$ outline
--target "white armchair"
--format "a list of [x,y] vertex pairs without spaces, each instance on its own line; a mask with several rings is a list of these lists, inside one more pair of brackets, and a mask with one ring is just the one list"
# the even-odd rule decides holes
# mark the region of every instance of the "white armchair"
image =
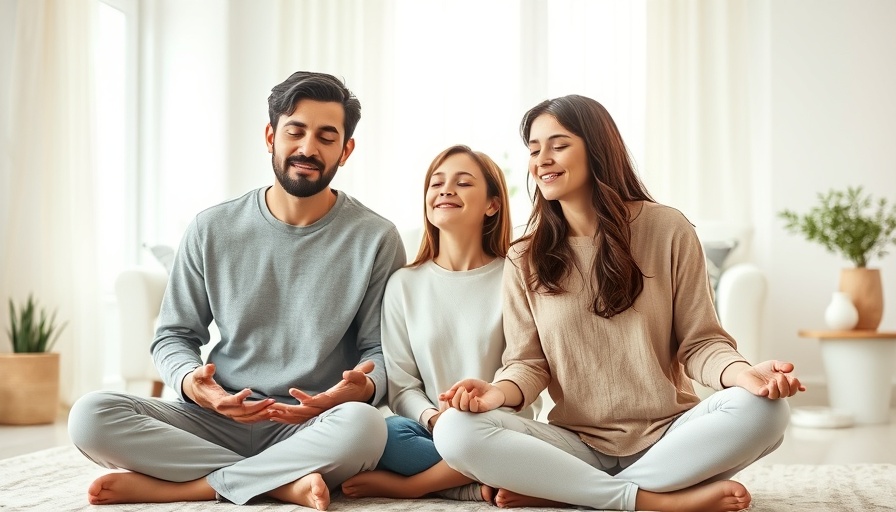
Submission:
[[[139,389],[148,383],[151,387],[149,394],[154,397],[160,397],[166,389],[154,365],[149,350],[155,335],[156,325],[168,279],[168,275],[164,271],[148,267],[134,267],[120,273],[116,280],[115,287],[116,297],[118,301],[121,345],[120,350],[120,368],[126,391],[143,394]],[[201,348],[202,359],[206,360],[211,349],[220,339],[219,331],[213,322],[209,327],[210,343]]]
[[[716,288],[716,303],[719,321],[722,326],[737,342],[738,351],[751,363],[759,363],[763,316],[767,292],[767,279],[764,273],[754,264],[749,261],[752,237],[752,228],[747,225],[714,221],[699,221],[695,223],[697,232],[705,248],[721,242],[734,242],[734,246],[724,259]],[[695,384],[696,393],[702,397],[708,396],[713,390]]]
[[136,267],[121,272],[115,280],[115,290],[119,311],[119,323],[121,344],[120,351],[120,370],[127,390],[133,392],[134,385],[150,383],[150,396],[160,397],[164,387],[150,356],[149,349],[154,336],[155,326],[168,277],[164,272],[146,268]]
[[[737,263],[724,270],[721,274],[716,292],[716,303],[720,324],[737,342],[738,351],[752,364],[758,363],[762,319],[767,289],[767,279],[758,267],[750,263]],[[694,382],[694,386],[698,396],[704,398],[714,391]]]

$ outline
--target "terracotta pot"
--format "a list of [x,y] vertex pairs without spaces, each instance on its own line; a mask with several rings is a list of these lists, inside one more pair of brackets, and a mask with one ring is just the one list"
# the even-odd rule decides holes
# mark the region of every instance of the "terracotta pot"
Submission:
[[0,357],[0,424],[26,425],[52,423],[56,420],[59,412],[59,382],[60,374],[58,353],[2,353]]
[[881,275],[879,269],[857,268],[842,269],[840,277],[839,290],[849,295],[860,316],[854,329],[876,331],[881,322],[883,311],[883,295]]

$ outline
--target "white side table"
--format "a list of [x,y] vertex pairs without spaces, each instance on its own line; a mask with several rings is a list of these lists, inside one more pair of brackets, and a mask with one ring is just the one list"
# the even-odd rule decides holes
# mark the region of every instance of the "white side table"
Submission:
[[890,422],[890,408],[894,371],[896,371],[896,332],[890,332],[854,330],[848,331],[800,330],[799,337],[819,339],[827,379],[829,403],[833,410],[850,412],[856,424],[884,424]]

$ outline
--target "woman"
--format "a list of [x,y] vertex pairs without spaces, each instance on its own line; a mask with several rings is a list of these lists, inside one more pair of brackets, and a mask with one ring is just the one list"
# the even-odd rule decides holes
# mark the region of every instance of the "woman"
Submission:
[[491,489],[481,489],[478,483],[447,466],[433,445],[432,434],[444,407],[438,402],[438,394],[464,376],[473,375],[483,379],[492,377],[500,366],[504,342],[500,293],[503,262],[510,244],[511,231],[507,190],[501,169],[485,154],[457,144],[445,150],[434,159],[427,172],[424,184],[424,236],[416,259],[408,266],[395,272],[387,285],[383,303],[382,340],[388,378],[389,405],[398,415],[387,418],[388,436],[386,448],[376,471],[361,473],[342,484],[343,493],[351,497],[376,496],[399,498],[414,498],[437,492],[444,497],[466,500],[482,500],[490,497]]
[[[505,263],[503,287],[506,347],[502,368],[491,383],[476,378],[459,381],[440,397],[454,408],[443,414],[434,442],[449,466],[478,481],[501,489],[495,499],[499,506],[552,505],[563,503],[600,509],[700,511],[747,509],[751,497],[742,484],[727,479],[780,445],[790,412],[784,398],[804,390],[788,362],[768,361],[752,366],[736,351],[735,342],[719,325],[714,311],[701,247],[692,225],[678,210],[655,203],[638,179],[616,125],[604,107],[590,98],[572,95],[542,102],[524,115],[520,131],[530,151],[529,171],[537,186],[527,234],[512,246]],[[495,409],[525,407],[546,387],[556,404],[545,424],[518,418]],[[690,378],[721,391],[701,402],[693,392]]]

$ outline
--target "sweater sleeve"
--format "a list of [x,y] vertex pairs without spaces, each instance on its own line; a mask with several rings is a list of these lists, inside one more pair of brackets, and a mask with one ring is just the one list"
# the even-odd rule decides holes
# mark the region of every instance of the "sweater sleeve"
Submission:
[[404,291],[398,275],[394,277],[387,286],[383,304],[382,327],[383,345],[388,383],[389,406],[396,414],[420,422],[424,411],[435,408],[424,391],[424,384],[411,345],[406,314]]
[[212,320],[211,308],[205,285],[203,260],[200,241],[200,232],[197,217],[188,227],[179,246],[162,303],[155,338],[150,348],[153,359],[163,381],[185,400],[190,401],[182,392],[182,382],[186,375],[202,364],[200,347],[209,342],[210,336],[208,328]]
[[375,368],[368,376],[373,382],[376,389],[371,404],[378,405],[386,395],[387,389],[386,371],[381,342],[381,321],[383,296],[388,279],[397,269],[402,267],[406,261],[405,251],[397,230],[393,227],[384,238],[378,250],[367,290],[356,316],[358,331],[357,345],[360,355],[359,364],[369,360],[374,362]]
[[720,325],[715,311],[702,248],[693,227],[688,223],[678,234],[672,243],[673,289],[673,331],[678,343],[677,353],[688,375],[702,384],[717,390],[722,389],[721,374],[732,363],[746,360],[736,349],[736,342]]
[[511,250],[512,254],[505,259],[502,287],[503,293],[503,322],[506,344],[502,359],[503,367],[496,373],[495,382],[503,380],[512,382],[519,387],[523,395],[523,401],[517,409],[518,411],[532,404],[551,381],[550,369],[542,348],[535,321],[527,296],[527,286],[523,269],[524,259],[517,250]]

